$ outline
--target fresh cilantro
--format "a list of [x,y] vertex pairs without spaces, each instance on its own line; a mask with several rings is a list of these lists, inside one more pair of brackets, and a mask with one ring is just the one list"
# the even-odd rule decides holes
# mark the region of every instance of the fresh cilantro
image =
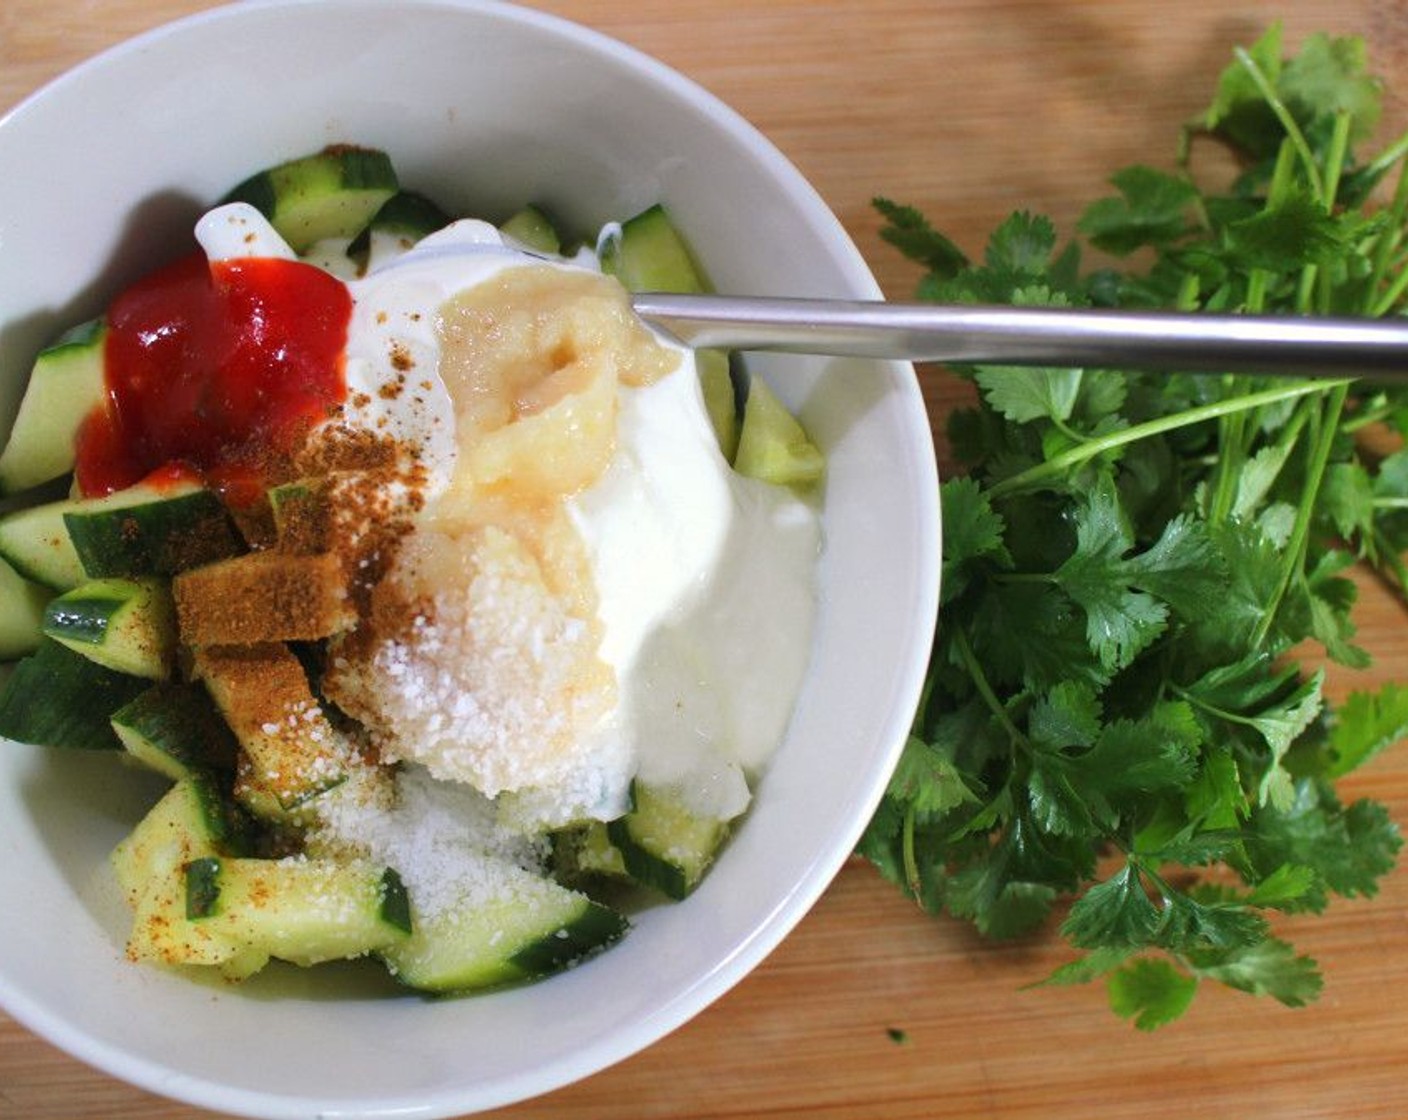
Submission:
[[1197,980],[1182,973],[1165,961],[1145,958],[1137,961],[1112,973],[1109,978],[1108,987],[1111,1009],[1122,1017],[1131,1019],[1140,1030],[1152,1030],[1181,1016],[1191,1003],[1197,988]]
[[[924,698],[895,774],[859,849],[927,910],[966,919],[992,938],[1054,927],[1078,955],[1041,983],[1105,982],[1113,1011],[1146,1030],[1177,1019],[1207,982],[1301,1006],[1322,986],[1318,966],[1272,932],[1279,913],[1322,911],[1335,896],[1371,896],[1396,860],[1402,837],[1381,804],[1340,801],[1333,783],[1408,734],[1408,687],[1392,684],[1331,703],[1322,673],[1296,659],[1308,641],[1348,670],[1369,663],[1355,639],[1350,564],[1368,563],[1408,591],[1408,454],[1361,451],[1360,435],[1408,436],[1408,395],[1371,384],[982,365],[954,370],[974,385],[974,403],[949,417],[949,449],[966,470],[943,483],[942,611]],[[980,259],[971,259],[913,208],[879,199],[884,238],[924,268],[918,295],[943,302],[1379,316],[1408,313],[1408,137],[1363,160],[1356,152],[1378,122],[1383,92],[1358,39],[1312,36],[1289,58],[1275,26],[1225,68],[1208,109],[1183,129],[1170,167],[1134,166],[1112,176],[1113,194],[1088,206],[1066,247],[1047,217],[1018,211],[994,230]],[[1132,265],[1082,271],[1085,245]],[[1233,160],[1193,160],[1203,144],[1223,147]],[[1207,181],[1211,168],[1231,166],[1227,181]]]

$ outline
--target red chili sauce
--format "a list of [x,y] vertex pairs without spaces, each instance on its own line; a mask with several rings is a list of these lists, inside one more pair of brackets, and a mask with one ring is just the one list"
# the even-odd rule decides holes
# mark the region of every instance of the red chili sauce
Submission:
[[109,309],[105,357],[107,400],[84,421],[78,436],[76,478],[82,496],[101,496],[140,482],[191,477],[205,479],[234,504],[245,504],[263,491],[270,465],[285,459],[311,427],[334,413],[346,396],[344,354],[352,304],[346,285],[319,268],[293,260],[262,258],[210,262],[198,251],[148,276],[121,293]]

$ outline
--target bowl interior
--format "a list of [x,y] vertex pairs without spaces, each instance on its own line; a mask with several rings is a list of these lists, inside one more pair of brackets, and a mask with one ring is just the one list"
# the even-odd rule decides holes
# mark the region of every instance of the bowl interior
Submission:
[[[937,591],[938,511],[932,440],[910,366],[779,357],[751,362],[801,414],[829,455],[821,612],[811,667],[789,735],[763,780],[752,814],[701,889],[686,903],[643,912],[624,945],[546,984],[464,1000],[430,1002],[397,992],[371,968],[274,969],[236,990],[194,983],[122,960],[127,917],[105,859],[160,787],[111,758],[46,752],[6,743],[0,754],[0,897],[25,900],[25,917],[0,926],[0,1004],[35,1031],[110,1073],[196,1105],[251,1115],[448,1116],[509,1102],[557,1087],[637,1051],[697,1013],[762,959],[806,912],[841,865],[874,807],[907,729],[932,633]],[[9,425],[32,354],[59,329],[98,311],[120,281],[168,256],[205,205],[252,170],[339,140],[386,148],[406,182],[464,211],[495,219],[532,200],[583,230],[663,200],[676,215],[721,291],[875,298],[876,284],[833,216],[791,166],[743,121],[687,81],[622,46],[562,21],[505,5],[424,1],[288,0],[218,9],[149,34],[77,68],[0,121],[0,423]]]

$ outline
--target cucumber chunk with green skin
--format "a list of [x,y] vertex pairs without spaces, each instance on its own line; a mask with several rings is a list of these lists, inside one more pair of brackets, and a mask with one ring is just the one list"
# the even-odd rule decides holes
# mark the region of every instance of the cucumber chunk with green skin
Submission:
[[153,488],[143,483],[100,499],[70,503],[62,512],[63,524],[87,578],[168,576],[244,552],[244,544],[233,521],[214,492],[193,482]]
[[556,973],[607,947],[623,935],[628,925],[623,915],[551,880],[512,864],[495,864],[495,885],[478,885],[459,902],[441,907],[429,915],[417,907],[413,890],[410,896],[414,925],[411,935],[382,950],[380,955],[393,975],[406,986],[433,993],[468,992],[523,982]]
[[804,488],[816,484],[824,473],[825,459],[798,421],[761,378],[754,377],[749,386],[734,464],[735,469],[742,475],[778,485]]
[[246,202],[260,211],[295,252],[302,253],[318,242],[330,238],[354,239],[399,188],[396,173],[388,156],[380,150],[339,145],[262,170],[232,189],[221,202]]
[[303,664],[285,643],[267,643],[246,647],[200,647],[193,652],[192,667],[240,745],[234,789],[236,798],[257,817],[276,824],[300,824],[319,795],[343,783],[366,767],[341,734],[336,731],[314,693]]
[[552,221],[537,207],[530,205],[524,207],[509,218],[500,226],[500,233],[527,249],[541,254],[560,255],[562,247],[561,239]]
[[64,593],[96,578],[170,574],[242,552],[245,546],[227,512],[213,492],[191,481],[169,485],[138,484],[99,499],[63,499],[0,516],[0,556],[23,577]]
[[602,247],[601,257],[603,270],[616,277],[628,290],[685,293],[711,291],[711,285],[696,261],[684,238],[663,205],[657,204],[622,223],[619,236],[609,239]]
[[607,837],[618,851],[628,876],[639,884],[652,888],[675,900],[686,898],[701,882],[728,834],[729,821],[699,815],[691,811],[677,793],[667,789],[657,789],[637,782],[632,785],[632,808],[623,816],[607,823]]
[[51,590],[22,578],[6,561],[0,560],[0,660],[10,660],[35,652],[41,639],[45,608],[52,594]]
[[105,397],[104,358],[106,327],[103,320],[93,320],[72,329],[38,355],[7,442],[0,456],[0,494],[14,494],[59,478],[73,470],[77,435],[82,422]]
[[94,750],[119,750],[123,747],[110,723],[111,715],[149,685],[142,679],[108,669],[46,637],[33,654],[17,662],[0,695],[0,736],[32,745]]
[[245,829],[209,776],[197,775],[176,782],[112,852],[110,863],[134,913],[126,948],[129,959],[175,965],[215,965],[234,979],[262,966],[267,957],[251,960],[247,950],[186,919],[186,865],[203,858],[240,854],[245,845]]
[[554,833],[552,840],[552,858],[554,875],[561,881],[570,884],[580,882],[585,884],[597,878],[627,879],[626,867],[619,849],[611,842],[605,822],[593,821]]
[[275,860],[208,856],[186,864],[186,919],[199,925],[224,942],[304,966],[362,956],[384,950],[407,938],[405,889],[395,871],[370,862],[341,862],[297,857]]
[[424,195],[408,191],[398,191],[376,213],[369,222],[352,240],[346,250],[347,256],[356,262],[364,273],[404,252],[424,237],[449,224],[452,219],[438,205]]
[[[688,294],[712,291],[712,286],[696,262],[693,255],[665,208],[657,204],[623,223],[618,237],[608,239],[601,249],[602,269],[615,277],[630,291],[655,291]],[[725,460],[733,461],[739,437],[739,422],[735,390],[728,354],[717,350],[698,350],[694,356],[707,410]]]
[[111,723],[120,741],[130,755],[155,771],[176,780],[213,772],[228,773],[233,771],[239,745],[203,687],[195,684],[175,683],[151,686],[112,714]]
[[175,614],[168,584],[155,579],[110,579],[92,580],[51,600],[44,611],[43,634],[111,669],[152,680],[167,680],[172,674],[177,642]]
[[241,854],[247,846],[247,824],[227,802],[213,776],[195,771],[176,781],[112,852],[110,860],[122,889],[132,906],[137,904],[148,882],[160,874],[179,869],[195,859],[208,856]]
[[725,460],[732,464],[736,458],[740,432],[736,393],[728,354],[718,350],[700,350],[695,353],[697,371],[706,410]]
[[68,591],[82,584],[87,578],[64,522],[64,514],[78,505],[76,501],[62,500],[11,512],[0,517],[0,555],[21,577],[55,591]]

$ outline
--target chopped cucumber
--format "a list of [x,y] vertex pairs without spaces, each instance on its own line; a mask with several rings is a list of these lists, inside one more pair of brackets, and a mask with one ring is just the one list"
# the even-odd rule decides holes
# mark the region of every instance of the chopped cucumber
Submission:
[[168,680],[173,670],[177,638],[174,611],[168,584],[154,579],[110,579],[93,580],[50,600],[44,613],[43,634],[108,668],[152,680]]
[[627,870],[619,849],[611,842],[605,822],[592,821],[587,823],[564,829],[554,834],[552,847],[553,869],[556,878],[566,883],[587,883],[597,878],[622,879],[627,878]]
[[100,499],[72,502],[62,512],[63,522],[86,576],[91,578],[171,575],[243,552],[243,540],[216,493],[194,482],[184,482],[156,488],[143,483]]
[[5,560],[0,560],[0,660],[10,660],[34,652],[40,643],[45,607],[52,593],[50,590],[23,578]]
[[629,291],[646,291],[688,293],[709,291],[711,286],[669,214],[662,205],[656,204],[623,223],[619,236],[602,247],[602,266],[605,271],[616,276]]
[[204,777],[196,776],[177,782],[114,851],[110,861],[135,913],[126,946],[129,959],[176,965],[214,965],[233,978],[261,968],[267,957],[250,960],[248,948],[220,936],[218,932],[186,918],[186,867],[194,861],[241,851],[244,834],[231,824],[228,809],[213,783]]
[[276,642],[247,647],[204,647],[194,652],[194,669],[239,743],[235,795],[256,817],[275,823],[298,823],[304,803],[348,779],[353,760],[341,736],[336,732],[314,696],[302,664],[289,648]]
[[635,782],[632,788],[633,806],[629,812],[606,825],[607,836],[618,851],[627,873],[631,879],[677,900],[689,895],[703,878],[729,831],[729,821],[697,815],[688,808],[678,793]]
[[352,239],[346,251],[348,257],[356,262],[362,272],[370,271],[386,261],[394,258],[423,238],[449,224],[451,219],[437,204],[424,196],[413,192],[398,191],[376,213],[365,227]]
[[628,926],[623,916],[568,888],[506,862],[495,869],[498,880],[495,889],[478,888],[459,903],[427,915],[416,908],[414,894],[411,898],[414,926],[410,936],[382,950],[381,955],[393,975],[410,987],[434,993],[464,992],[520,982],[555,973],[610,945],[622,936]]
[[[616,276],[629,291],[657,291],[689,294],[713,290],[665,208],[657,204],[622,224],[620,236],[607,242],[602,251],[602,269]],[[696,351],[696,363],[706,407],[722,453],[732,463],[740,436],[735,386],[727,353],[716,350]]]
[[388,156],[382,151],[339,144],[261,171],[233,188],[221,202],[246,202],[260,211],[296,253],[304,252],[319,241],[329,238],[353,239],[399,189],[396,174]]
[[21,576],[60,592],[73,590],[91,578],[167,575],[243,551],[243,541],[216,495],[193,481],[167,485],[141,483],[98,499],[62,499],[0,516],[0,559],[6,560]]
[[553,223],[539,208],[530,205],[523,208],[506,220],[499,228],[502,234],[530,251],[552,255],[560,255],[562,247],[561,239]]
[[82,584],[87,577],[64,523],[64,514],[78,505],[76,501],[62,500],[19,510],[0,516],[0,556],[23,578],[55,591],[68,591]]
[[83,421],[103,400],[105,389],[103,356],[106,328],[103,320],[93,320],[72,329],[37,356],[5,449],[0,455],[0,494],[16,493],[59,478],[74,469],[77,434]]
[[726,461],[732,464],[736,458],[740,432],[736,390],[729,355],[723,351],[708,349],[695,352],[697,373],[700,383],[706,410],[722,453]]
[[749,386],[734,464],[735,469],[742,475],[779,485],[805,487],[815,484],[824,474],[825,458],[798,422],[761,378],[753,377]]
[[228,726],[218,713],[204,688],[195,684],[177,683],[157,685],[147,689],[112,714],[111,723],[119,739],[129,754],[155,771],[177,780],[213,771],[233,771],[238,745]]
[[149,881],[158,875],[182,868],[192,860],[202,857],[242,852],[245,845],[243,822],[233,816],[210,775],[196,772],[177,780],[112,852],[111,861],[120,884],[131,905],[136,905]]
[[103,750],[123,747],[109,723],[112,714],[148,686],[142,679],[108,669],[50,639],[43,639],[34,653],[18,662],[0,694],[0,736],[32,745]]
[[372,863],[293,858],[277,860],[207,856],[185,864],[186,919],[225,943],[305,966],[332,960],[354,958],[390,948],[410,934],[409,911],[405,889],[395,871]]

